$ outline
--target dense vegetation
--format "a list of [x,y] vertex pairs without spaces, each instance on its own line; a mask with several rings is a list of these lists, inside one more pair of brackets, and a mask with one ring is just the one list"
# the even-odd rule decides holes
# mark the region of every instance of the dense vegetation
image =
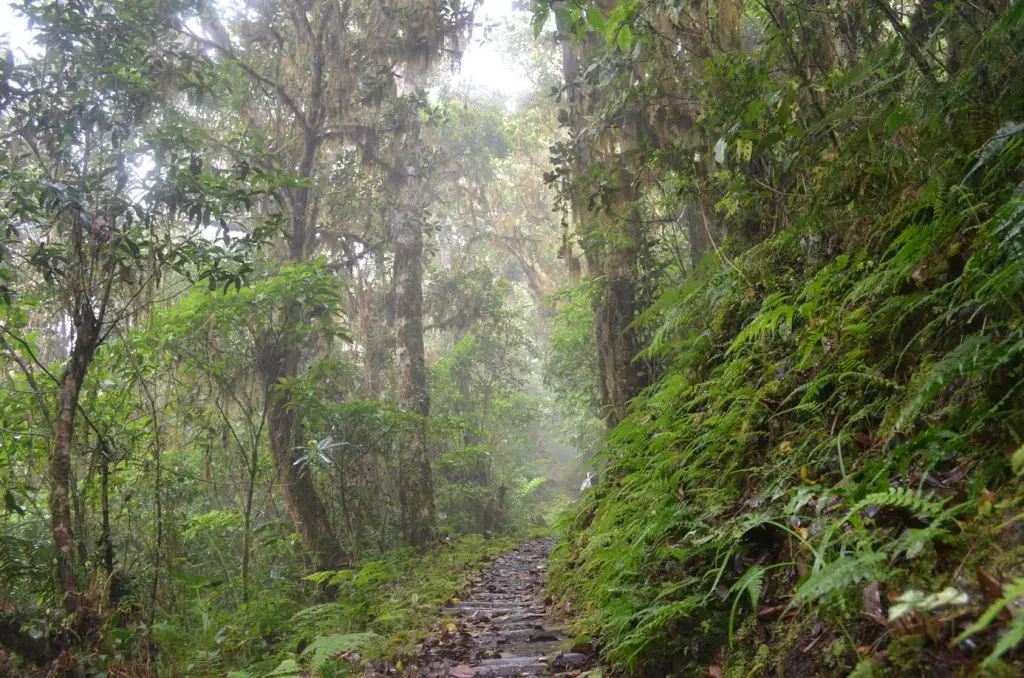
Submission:
[[[607,661],[641,675],[1019,675],[1024,622],[1021,614],[1021,475],[1023,471],[1022,240],[1021,3],[888,3],[576,4],[555,12],[564,34],[566,141],[553,149],[557,168],[549,176],[570,206],[592,297],[606,417],[612,428],[599,461],[603,481],[569,518],[555,586],[584,613],[583,628],[601,640]],[[549,9],[538,5],[538,26]]]
[[[612,671],[635,675],[788,676],[1018,675],[1024,668],[1023,566],[1024,385],[1024,4],[995,0],[823,2],[535,2],[497,30],[459,0],[251,0],[243,4],[183,0],[20,0],[16,13],[27,23],[0,70],[0,485],[0,675],[349,675],[384,657],[401,665],[472,571],[528,533],[561,527],[551,571],[551,593]],[[452,78],[464,48],[482,36],[502,46],[532,90],[514,102]],[[585,462],[600,480],[570,504]]]
[[[4,506],[0,529],[0,674],[66,672],[87,675],[286,675],[347,665],[338,655],[352,652],[367,661],[407,651],[478,563],[511,546],[510,537],[542,528],[566,499],[577,456],[541,368],[547,350],[547,300],[564,275],[555,257],[558,221],[541,178],[556,122],[548,98],[527,96],[513,109],[496,97],[450,83],[451,66],[468,35],[473,12],[457,3],[419,4],[264,2],[221,8],[188,0],[54,2],[27,0],[17,10],[26,23],[3,67],[0,179],[0,452]],[[501,39],[530,43],[526,21]]]

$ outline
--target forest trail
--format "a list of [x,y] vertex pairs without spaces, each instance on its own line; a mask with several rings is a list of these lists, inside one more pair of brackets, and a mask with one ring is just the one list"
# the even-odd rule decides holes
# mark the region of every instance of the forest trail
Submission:
[[[418,646],[417,665],[405,667],[405,675],[428,677],[471,678],[548,675],[576,676],[594,664],[592,658],[583,652],[572,651],[572,642],[545,603],[545,583],[547,571],[547,557],[554,540],[548,538],[524,542],[515,550],[502,555],[488,568],[475,575],[463,597],[450,601],[430,636]],[[370,676],[387,675],[372,672]]]

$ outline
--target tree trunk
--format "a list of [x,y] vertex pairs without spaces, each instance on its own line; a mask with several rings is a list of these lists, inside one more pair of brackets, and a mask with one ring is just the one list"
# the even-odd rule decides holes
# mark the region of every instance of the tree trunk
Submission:
[[[414,199],[399,203],[408,209],[400,210],[400,222],[397,226],[394,267],[399,404],[402,410],[413,415],[399,461],[399,496],[404,541],[407,545],[423,549],[433,540],[436,520],[433,488],[427,440],[427,421],[430,405],[426,382],[426,372],[423,336],[423,309],[422,290],[423,268],[423,236],[420,210],[413,208],[421,201]],[[404,192],[418,189],[414,179]]]
[[103,565],[109,580],[109,602],[115,606],[125,595],[125,582],[123,573],[115,571],[115,560],[110,518],[111,511],[110,502],[110,486],[109,482],[111,458],[111,452],[105,440],[101,439],[99,452],[101,459],[101,531],[97,546],[102,551]]
[[[583,247],[588,275],[597,282],[593,308],[602,408],[607,425],[612,428],[625,417],[629,401],[638,394],[642,381],[634,360],[639,344],[631,325],[636,315],[637,264],[642,236],[635,213],[634,203],[636,195],[630,164],[637,134],[637,120],[631,115],[626,116],[617,151],[610,151],[616,146],[608,137],[592,138],[584,136],[587,118],[601,108],[600,88],[587,89],[582,81],[581,64],[589,63],[591,55],[602,48],[589,36],[579,44],[570,36],[563,19],[559,18],[562,46],[562,63],[570,130],[574,141],[571,182],[568,188],[573,219]],[[595,165],[603,162],[616,165],[619,175],[619,184],[615,189],[611,208],[606,214],[590,207],[577,182]],[[598,4],[604,8],[612,7],[612,3]]]
[[270,402],[267,411],[267,423],[272,454],[283,491],[288,514],[306,549],[312,556],[316,567],[321,570],[336,569],[345,563],[344,553],[327,520],[327,514],[314,485],[312,475],[308,466],[303,429],[299,414],[288,402],[287,392],[281,388],[281,381],[298,374],[299,362],[299,351],[297,347],[285,344],[264,347],[263,372],[267,383]]
[[102,524],[100,538],[98,544],[102,551],[104,568],[109,577],[114,574],[114,554],[111,531],[110,516],[109,485],[109,469],[110,463],[109,454],[105,448],[101,452],[102,459],[101,464],[101,504]]
[[[346,562],[345,554],[327,519],[326,510],[316,490],[310,470],[303,460],[305,453],[305,434],[300,413],[289,405],[287,393],[281,387],[282,382],[299,376],[302,348],[280,339],[266,337],[260,349],[261,361],[260,369],[270,401],[267,408],[267,425],[272,455],[279,481],[282,486],[288,514],[306,549],[312,556],[315,565],[319,570],[336,569]],[[291,231],[289,241],[289,259],[294,262],[304,261],[308,254],[311,230],[310,188],[308,184],[293,189],[291,196]],[[307,136],[298,170],[299,176],[310,182],[319,146],[318,136]],[[301,322],[304,315],[298,307],[285,312],[285,322]]]
[[244,515],[243,551],[242,558],[242,592],[243,602],[249,602],[250,555],[252,539],[252,518],[255,486],[258,474],[258,454],[260,442],[258,439],[253,441],[253,447],[248,468]]
[[77,323],[77,334],[69,362],[62,375],[58,412],[54,435],[54,446],[50,462],[50,490],[49,505],[51,517],[51,531],[56,549],[57,579],[63,598],[64,609],[69,613],[75,612],[78,606],[80,592],[75,563],[75,541],[72,527],[71,504],[72,469],[71,464],[71,452],[75,419],[81,387],[92,359],[98,338],[98,329],[91,322]]
[[[639,344],[635,331],[630,327],[636,316],[636,272],[637,248],[633,236],[624,234],[606,245],[604,282],[599,293],[601,301],[595,320],[598,349],[603,355],[605,392],[607,399],[605,406],[606,423],[613,427],[625,418],[630,400],[638,394],[641,388],[641,379],[634,359],[638,352]],[[632,231],[626,223],[623,231]]]

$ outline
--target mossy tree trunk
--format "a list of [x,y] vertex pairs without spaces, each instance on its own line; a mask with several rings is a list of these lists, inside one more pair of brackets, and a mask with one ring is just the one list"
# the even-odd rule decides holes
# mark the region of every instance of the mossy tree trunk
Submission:
[[423,337],[423,228],[418,181],[413,177],[400,179],[398,220],[396,231],[393,279],[395,288],[395,308],[399,407],[411,416],[399,458],[399,496],[403,537],[407,545],[423,549],[433,540],[436,520],[433,486],[427,435],[427,419],[431,407],[427,389],[425,357]]
[[[281,319],[286,330],[277,337],[266,337],[261,352],[261,370],[268,392],[267,423],[272,455],[289,516],[317,568],[322,570],[340,567],[346,560],[344,552],[327,518],[326,510],[314,484],[306,448],[306,437],[300,412],[290,403],[285,384],[299,376],[302,360],[302,347],[287,339],[289,323],[304,323],[305,313],[296,303]],[[289,257],[292,262],[306,261],[311,233],[315,226],[315,210],[310,209],[310,194],[315,162],[320,144],[315,126],[307,134],[298,174],[307,180],[289,192],[289,201],[292,212],[289,239]]]
[[[569,197],[576,234],[584,253],[587,275],[596,283],[593,301],[595,338],[598,352],[597,369],[600,379],[602,407],[607,425],[612,428],[626,416],[630,400],[639,393],[645,381],[635,360],[640,344],[632,325],[639,309],[637,301],[639,261],[643,236],[635,206],[636,194],[635,178],[631,169],[637,131],[635,117],[626,111],[617,130],[596,132],[587,128],[587,119],[601,110],[600,89],[597,82],[588,81],[583,71],[602,46],[591,35],[578,42],[568,35],[559,16],[559,28],[562,34],[562,64],[566,87],[567,117],[573,144]],[[598,164],[615,178],[600,186],[581,183]],[[571,245],[563,245],[565,260],[572,261]],[[606,2],[603,9],[610,10],[615,4]]]
[[289,516],[306,550],[310,553],[317,568],[322,570],[339,568],[345,561],[345,555],[327,519],[327,513],[314,484],[308,461],[303,427],[299,413],[291,404],[283,384],[299,373],[301,350],[288,342],[283,342],[275,346],[266,347],[263,359],[263,373],[268,385],[267,423],[271,450]]

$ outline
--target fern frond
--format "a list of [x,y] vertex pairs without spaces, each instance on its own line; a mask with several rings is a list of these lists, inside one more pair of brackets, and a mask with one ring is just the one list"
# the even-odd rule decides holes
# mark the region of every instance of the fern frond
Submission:
[[1024,639],[1024,615],[1017,615],[1011,622],[1009,626],[1000,637],[992,652],[984,661],[982,665],[987,668],[993,668],[1004,654],[1016,648]]
[[869,579],[883,579],[886,573],[886,569],[883,564],[887,558],[886,554],[879,552],[865,552],[855,556],[841,557],[818,570],[800,585],[797,590],[797,598],[804,601],[815,600],[859,582]]
[[791,298],[787,295],[780,293],[773,293],[764,299],[760,313],[739,333],[726,351],[731,353],[744,344],[779,331],[780,325],[787,331],[792,330],[797,308],[789,302]]
[[844,522],[857,513],[867,507],[873,505],[881,507],[894,507],[907,509],[917,514],[936,516],[942,513],[944,509],[944,503],[932,500],[930,496],[913,489],[896,487],[890,488],[885,492],[871,493],[858,502],[849,512]]
[[766,571],[764,567],[756,565],[749,568],[729,590],[736,595],[731,609],[728,628],[728,634],[730,645],[733,639],[734,623],[739,602],[745,591],[749,596],[752,610],[756,613],[763,590],[764,575]]
[[1009,605],[1013,604],[1017,598],[1024,596],[1024,578],[1018,578],[1010,585],[1005,588],[1003,596],[989,606],[977,620],[954,639],[953,643],[958,644],[979,632],[985,630],[998,615]]
[[306,648],[303,652],[303,657],[310,657],[310,668],[317,671],[324,667],[330,660],[345,652],[359,651],[365,654],[378,652],[384,648],[385,638],[375,633],[365,632],[363,633],[339,634],[316,637]]
[[992,367],[995,360],[995,352],[988,337],[980,336],[969,336],[958,346],[947,354],[927,372],[899,413],[894,426],[896,430],[905,430],[924,409],[944,388],[960,379],[985,373]]

